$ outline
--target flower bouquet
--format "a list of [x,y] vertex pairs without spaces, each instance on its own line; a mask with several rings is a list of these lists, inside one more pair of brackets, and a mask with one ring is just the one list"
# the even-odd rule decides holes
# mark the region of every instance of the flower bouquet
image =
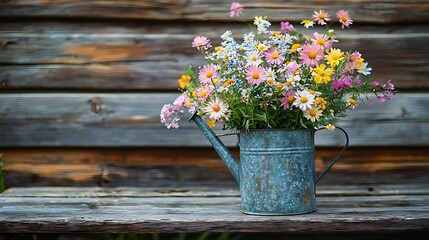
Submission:
[[[360,102],[370,102],[367,94],[375,94],[379,101],[389,100],[396,91],[389,79],[384,85],[369,78],[371,70],[361,53],[353,50],[345,51],[335,47],[337,40],[333,27],[335,22],[330,14],[324,10],[314,11],[313,19],[301,21],[305,28],[321,25],[326,27],[323,32],[317,31],[310,35],[299,32],[293,25],[287,22],[281,22],[279,28],[271,30],[271,24],[266,17],[255,16],[252,30],[244,35],[240,42],[234,39],[231,31],[226,31],[221,37],[222,43],[214,48],[206,37],[198,36],[192,41],[192,46],[202,52],[207,63],[198,67],[190,66],[178,81],[182,94],[171,104],[164,105],[161,112],[161,123],[168,128],[179,128],[180,114],[186,110],[192,113],[196,111],[198,115],[204,118],[208,125],[212,127],[219,122],[226,129],[245,131],[252,129],[262,129],[281,128],[285,129],[322,128],[334,129],[335,124],[339,118],[344,117]],[[347,11],[340,10],[335,14],[342,29],[349,28],[353,22]],[[244,5],[234,2],[231,7],[231,18],[240,15]]]

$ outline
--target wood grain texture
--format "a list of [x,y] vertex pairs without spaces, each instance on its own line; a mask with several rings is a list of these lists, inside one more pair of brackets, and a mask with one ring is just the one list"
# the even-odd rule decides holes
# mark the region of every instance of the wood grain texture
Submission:
[[[205,35],[211,39],[214,45],[219,44],[220,35],[227,29],[231,29],[239,39],[248,29],[244,23],[234,24],[227,27],[218,23],[185,23],[165,24],[159,23],[138,25],[127,23],[111,23],[107,24],[95,23],[62,23],[42,22],[38,24],[13,22],[0,24],[0,39],[9,43],[0,50],[0,90],[32,89],[133,90],[174,90],[178,88],[177,80],[189,64],[203,65],[205,61],[199,52],[191,47],[192,39],[197,35]],[[374,70],[372,76],[379,80],[393,79],[396,85],[401,89],[429,89],[429,75],[428,60],[429,50],[426,45],[429,34],[429,29],[426,25],[416,24],[408,26],[358,26],[342,31],[338,30],[339,47],[344,50],[358,49]]]
[[[95,198],[99,197],[106,198],[134,198],[144,198],[159,197],[159,198],[172,197],[240,197],[240,192],[237,186],[233,188],[194,187],[178,188],[148,188],[126,187],[109,188],[103,187],[16,187],[10,188],[1,194],[1,197],[26,198],[30,198],[36,196],[41,198],[45,197],[50,198]],[[322,185],[317,187],[317,197],[324,197],[364,196],[394,196],[399,194],[404,196],[413,195],[429,195],[429,183],[416,183],[411,188],[409,184],[403,184],[397,183],[395,184],[366,184],[344,185]]]
[[[24,18],[33,17],[56,18],[97,18],[134,19],[143,20],[154,19],[163,21],[169,20],[204,21],[212,20],[221,21],[232,21],[228,13],[231,2],[226,0],[218,1],[204,1],[200,0],[184,1],[172,1],[168,0],[158,1],[105,1],[101,3],[95,0],[87,1],[76,0],[68,1],[20,0],[13,1],[3,1],[0,11],[0,17],[15,17]],[[423,22],[428,20],[429,4],[425,1],[411,1],[401,0],[392,2],[387,0],[371,1],[366,0],[354,1],[350,0],[337,2],[322,0],[301,1],[297,0],[289,1],[274,0],[259,2],[242,0],[246,10],[242,18],[249,19],[256,15],[268,15],[276,21],[285,20],[298,22],[311,16],[313,10],[324,9],[334,12],[340,9],[346,9],[350,11],[352,17],[358,22],[393,23],[418,21]]]
[[[81,194],[75,191],[68,191],[55,190],[62,192],[63,196],[48,196],[40,192],[28,197],[0,196],[0,207],[2,211],[0,218],[0,233],[12,232],[17,233],[57,233],[132,232],[136,233],[159,232],[277,232],[376,232],[429,231],[429,208],[427,204],[429,197],[427,193],[423,195],[352,196],[335,197],[329,196],[321,196],[317,197],[318,209],[316,213],[292,216],[251,216],[240,213],[240,197],[233,196],[204,197],[204,192],[197,194],[191,191],[189,196],[184,195],[180,196],[141,196],[141,189],[135,189],[127,188],[128,193],[134,197],[116,196],[87,196],[84,192],[96,192],[100,189],[83,189]],[[122,191],[114,188],[113,192]]]
[[[2,148],[5,158],[4,176],[7,187],[62,186],[81,186],[136,187],[167,187],[171,188],[184,187],[236,187],[237,185],[225,165],[212,148],[90,148]],[[425,173],[429,172],[429,151],[428,147],[412,148],[371,147],[373,148],[350,148],[345,154],[319,183],[320,187],[334,185],[353,186],[358,185],[367,187],[368,191],[377,192],[377,184],[411,184],[416,186],[420,184],[429,182],[429,176]],[[339,151],[339,148],[317,148],[315,153],[316,173],[319,174],[332,160]],[[232,148],[232,153],[238,158],[238,148]]]
[[[177,94],[157,94],[153,93],[137,94],[101,94],[87,93],[65,94],[58,93],[48,94],[0,94],[0,122],[4,130],[0,132],[0,146],[6,147],[19,146],[137,146],[209,146],[208,142],[194,124],[187,122],[188,116],[183,116],[182,127],[178,129],[167,129],[159,123],[159,113],[163,104],[173,101]],[[427,94],[421,93],[403,94],[398,95],[391,101],[379,104],[376,99],[373,106],[363,105],[358,108],[338,124],[348,130],[351,139],[350,146],[390,146],[394,145],[425,146],[429,141],[429,118],[426,109]],[[345,138],[338,132],[322,131],[316,134],[316,145],[321,146],[341,146]],[[236,136],[225,137],[225,143],[229,146],[237,145]]]

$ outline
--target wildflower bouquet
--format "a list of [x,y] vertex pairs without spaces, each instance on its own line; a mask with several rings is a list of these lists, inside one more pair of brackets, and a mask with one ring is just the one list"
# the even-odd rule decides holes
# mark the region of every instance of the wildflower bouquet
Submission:
[[[180,114],[186,110],[197,113],[205,118],[209,126],[213,127],[216,122],[221,122],[226,129],[246,131],[250,129],[281,128],[295,129],[300,128],[317,128],[326,127],[332,130],[338,118],[346,116],[357,105],[358,101],[369,102],[367,94],[374,93],[381,102],[390,99],[395,92],[394,86],[389,79],[385,85],[369,79],[371,69],[358,51],[345,52],[333,46],[338,41],[332,28],[333,22],[329,13],[323,10],[314,11],[313,19],[301,22],[307,28],[312,27],[316,24],[326,26],[325,33],[315,31],[312,35],[306,35],[296,30],[293,25],[287,22],[281,22],[279,30],[269,30],[271,23],[264,17],[255,16],[253,30],[244,35],[241,42],[237,42],[232,36],[232,31],[226,31],[221,37],[222,41],[221,45],[213,48],[209,39],[203,36],[197,36],[191,44],[205,56],[207,64],[197,68],[191,66],[178,81],[183,93],[171,104],[164,105],[161,112],[161,122],[168,128],[179,128]],[[335,14],[342,28],[348,27],[353,23],[347,11],[341,10]],[[240,3],[233,3],[231,7],[231,16],[238,16],[244,8]]]

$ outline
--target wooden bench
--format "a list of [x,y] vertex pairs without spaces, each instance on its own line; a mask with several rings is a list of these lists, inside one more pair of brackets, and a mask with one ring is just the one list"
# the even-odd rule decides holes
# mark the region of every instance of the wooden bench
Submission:
[[345,186],[319,186],[317,197],[318,209],[315,213],[291,216],[252,216],[241,213],[239,193],[236,189],[196,188],[168,189],[130,188],[92,188],[54,187],[12,188],[0,195],[0,233],[42,234],[47,233],[120,233],[128,232],[135,233],[161,232],[165,233],[188,232],[271,232],[294,233],[343,233],[347,232],[376,233],[382,232],[387,233],[410,231],[422,231],[429,234],[429,182],[412,186],[396,184]]

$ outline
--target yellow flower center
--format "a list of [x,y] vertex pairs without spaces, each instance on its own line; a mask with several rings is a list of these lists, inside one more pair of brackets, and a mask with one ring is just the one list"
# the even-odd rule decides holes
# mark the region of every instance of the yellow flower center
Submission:
[[287,87],[290,87],[292,85],[292,81],[287,81],[286,84]]
[[225,82],[222,86],[225,88],[229,86],[230,84],[235,82],[235,80],[231,79],[229,79],[229,80]]
[[274,80],[273,79],[269,79],[267,82],[269,83],[267,84],[271,84],[270,85],[274,83]]
[[302,96],[300,99],[301,102],[304,103],[308,102],[308,98],[306,96]]
[[357,59],[353,56],[351,56],[350,59],[351,62],[353,62]]
[[308,54],[308,58],[312,59],[316,58],[317,54],[313,51],[310,51]]
[[273,59],[277,59],[279,57],[278,53],[274,52],[274,54],[273,52],[271,56]]
[[203,91],[202,92],[201,91],[199,95],[202,99],[203,98],[207,95],[207,91]]
[[252,78],[257,79],[259,79],[260,76],[258,72],[254,72],[252,75]]
[[318,17],[320,18],[318,19],[324,19],[325,17],[326,16],[322,13],[320,13]]
[[341,18],[342,21],[345,22],[347,21],[347,18],[344,14]]
[[256,56],[252,56],[251,59],[252,61],[256,61],[257,59],[257,57]]
[[212,110],[216,112],[219,112],[221,109],[220,105],[216,103],[212,105]]
[[315,42],[319,45],[324,45],[325,44],[325,40],[323,39],[319,39]]
[[334,54],[333,56],[332,54],[332,59],[334,60],[338,60],[339,59],[339,55],[338,54]]
[[293,44],[291,48],[291,50],[296,50],[296,49],[301,47],[301,45],[297,43],[295,44]]
[[352,99],[349,99],[348,102],[352,105],[356,105],[356,100]]
[[294,102],[295,101],[295,97],[290,95],[290,96],[287,97],[287,102],[290,104]]
[[205,75],[206,75],[207,78],[211,78],[213,74],[211,71],[207,71]]
[[315,117],[317,115],[317,111],[315,109],[311,109],[309,112],[309,115],[313,117]]

